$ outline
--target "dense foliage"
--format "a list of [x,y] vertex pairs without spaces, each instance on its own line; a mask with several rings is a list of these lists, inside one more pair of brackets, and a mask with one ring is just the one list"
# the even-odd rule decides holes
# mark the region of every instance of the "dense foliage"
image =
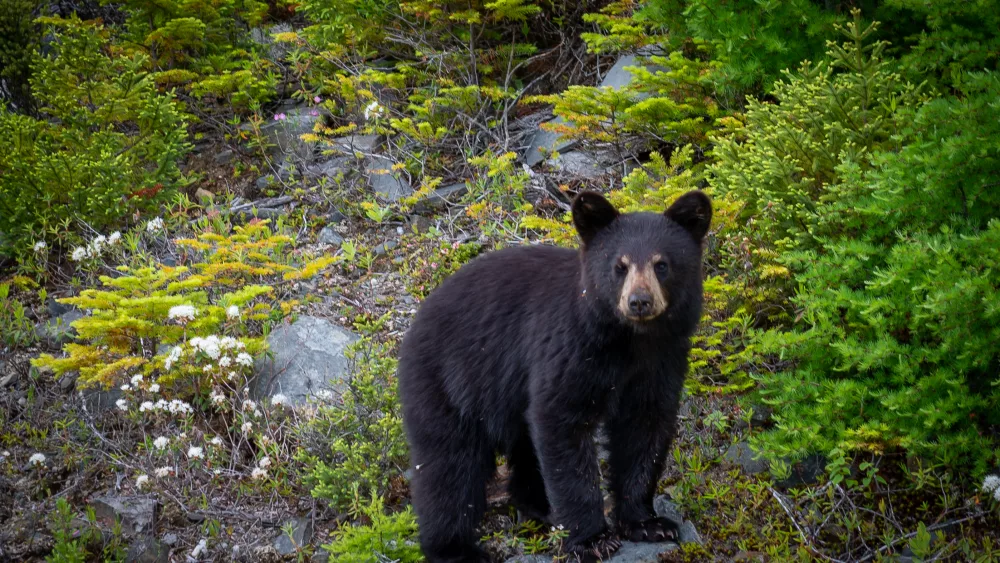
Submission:
[[140,55],[126,57],[108,48],[106,28],[72,19],[46,19],[55,38],[50,54],[37,58],[31,82],[40,117],[31,117],[0,106],[0,134],[8,144],[0,156],[0,232],[5,233],[7,250],[21,254],[30,253],[35,242],[48,240],[49,246],[65,248],[79,239],[81,233],[116,225],[134,212],[150,210],[183,181],[178,161],[189,149],[186,126],[174,96],[157,92],[151,76],[144,71],[145,58]]
[[801,318],[789,331],[774,330],[762,335],[763,348],[794,362],[794,369],[762,376],[763,392],[771,404],[780,405],[779,428],[764,442],[772,452],[789,452],[833,448],[882,450],[896,446],[956,466],[970,465],[983,472],[997,456],[996,432],[1000,425],[1000,378],[996,345],[1000,332],[1000,279],[997,275],[1000,207],[995,188],[1000,164],[1000,75],[988,74],[971,79],[961,99],[937,99],[909,113],[908,125],[900,133],[906,144],[898,151],[881,151],[861,158],[871,164],[871,169],[846,155],[839,167],[842,177],[808,215],[815,223],[816,248],[787,253],[781,260],[793,268],[798,289],[794,302]]

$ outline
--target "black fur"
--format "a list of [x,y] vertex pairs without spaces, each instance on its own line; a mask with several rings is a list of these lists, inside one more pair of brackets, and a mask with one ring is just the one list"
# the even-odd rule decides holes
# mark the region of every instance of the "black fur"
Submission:
[[[584,193],[574,203],[574,222],[585,243],[579,252],[546,246],[517,247],[480,256],[449,278],[426,299],[403,341],[400,352],[399,379],[405,425],[415,471],[411,494],[418,517],[422,550],[430,563],[488,561],[477,545],[475,529],[486,507],[485,486],[495,470],[495,452],[504,453],[511,468],[510,491],[512,502],[525,514],[569,529],[566,550],[580,554],[617,548],[604,517],[596,450],[592,437],[599,422],[607,424],[615,530],[629,537],[663,538],[668,532],[652,510],[652,497],[670,447],[691,337],[700,315],[702,300],[701,242],[711,217],[710,201],[698,191],[681,197],[666,213],[619,214],[598,194]],[[630,322],[616,307],[621,281],[614,266],[623,253],[638,261],[660,253],[670,266],[660,281],[669,298],[666,312],[647,322]]]

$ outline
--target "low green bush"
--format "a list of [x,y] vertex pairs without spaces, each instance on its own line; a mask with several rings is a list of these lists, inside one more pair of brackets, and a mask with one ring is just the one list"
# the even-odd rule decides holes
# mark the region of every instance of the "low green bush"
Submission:
[[368,524],[359,526],[347,524],[336,531],[332,542],[323,546],[335,561],[343,563],[380,563],[386,561],[401,563],[417,563],[424,560],[417,541],[417,527],[416,518],[410,506],[398,513],[386,514],[382,498],[376,495],[367,506],[362,506],[358,515],[368,520]]
[[45,240],[52,249],[66,248],[80,240],[80,234],[118,225],[137,211],[154,209],[183,179],[178,163],[189,149],[186,126],[178,105],[171,94],[159,94],[150,78],[143,70],[143,56],[121,57],[110,51],[105,28],[75,19],[43,18],[55,37],[50,53],[36,61],[31,83],[39,108],[39,118],[14,113],[0,103],[0,135],[7,145],[0,153],[0,230],[5,253],[21,257],[30,256],[36,243]]
[[761,349],[791,362],[791,369],[760,376],[761,394],[776,407],[777,428],[759,440],[771,452],[792,455],[835,448],[883,450],[899,448],[958,467],[972,467],[979,474],[997,460],[1000,448],[995,438],[1000,422],[1000,378],[996,343],[1000,335],[1000,195],[996,188],[1000,170],[1000,76],[992,72],[969,81],[961,98],[939,98],[910,113],[898,138],[905,139],[903,148],[859,156],[867,166],[847,157],[838,167],[841,179],[810,212],[817,236],[815,247],[786,253],[781,259],[796,272],[798,321],[791,330],[774,329],[760,337]]
[[304,482],[314,497],[326,499],[338,506],[345,507],[359,498],[369,494],[377,496],[388,492],[393,482],[398,482],[407,464],[407,451],[395,378],[397,360],[385,348],[366,338],[350,347],[347,353],[352,363],[350,374],[340,395],[320,402],[315,415],[301,430],[303,446],[296,458],[304,464]]

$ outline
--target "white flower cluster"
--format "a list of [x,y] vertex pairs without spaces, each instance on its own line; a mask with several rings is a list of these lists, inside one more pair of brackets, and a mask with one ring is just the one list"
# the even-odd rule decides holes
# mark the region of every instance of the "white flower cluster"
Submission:
[[136,480],[136,488],[141,490],[149,484],[150,479],[148,475],[144,474],[138,476]]
[[179,305],[170,308],[168,312],[168,319],[185,324],[188,322],[193,321],[197,314],[197,309],[191,305]]
[[379,117],[384,113],[384,109],[377,101],[373,101],[365,108],[364,113],[365,120],[369,120],[373,117]]
[[168,446],[169,442],[168,437],[160,436],[155,439],[153,443],[154,447],[160,450],[164,449]]
[[143,401],[139,407],[139,411],[143,413],[148,412],[168,412],[174,415],[193,414],[193,407],[187,402],[175,399],[170,401],[160,399],[155,402],[151,401]]
[[47,248],[47,245],[45,241],[39,241],[34,244],[33,248],[34,252],[39,253],[43,251]]
[[[244,343],[232,337],[226,336],[221,338],[215,335],[211,335],[205,338],[195,337],[189,340],[189,344],[198,351],[203,353],[213,360],[218,360],[224,351],[237,350],[242,350],[246,348]],[[239,362],[238,356],[236,361]]]
[[247,399],[242,402],[242,407],[244,411],[252,412],[254,416],[260,416],[261,414],[256,403],[253,400]]
[[228,319],[233,320],[238,320],[240,317],[240,312],[238,306],[234,305],[230,305],[226,310],[226,314]]
[[44,464],[46,460],[46,456],[41,453],[36,453],[29,457],[29,464],[33,466],[39,466]]
[[193,446],[188,449],[187,456],[191,459],[200,459],[204,458],[203,449],[200,447]]
[[147,232],[151,233],[155,233],[163,229],[164,225],[162,218],[158,217],[147,222],[146,227]]
[[1000,476],[996,475],[989,475],[984,478],[983,485],[983,490],[987,493],[991,493],[996,501],[1000,503]]
[[[71,260],[76,261],[81,261],[86,258],[95,258],[100,256],[107,248],[115,246],[121,241],[121,233],[116,231],[112,233],[108,238],[103,235],[96,236],[87,246],[75,248],[71,254]],[[45,242],[40,242],[35,244],[35,251],[39,252],[45,248]]]
[[272,406],[276,406],[287,405],[289,404],[289,399],[286,395],[278,393],[274,395],[271,399]]
[[165,358],[164,368],[169,371],[173,363],[177,362],[181,357],[183,353],[183,349],[179,346],[174,346],[171,350],[166,359]]
[[253,367],[253,358],[248,353],[242,352],[236,356],[236,362],[241,365],[247,367]]

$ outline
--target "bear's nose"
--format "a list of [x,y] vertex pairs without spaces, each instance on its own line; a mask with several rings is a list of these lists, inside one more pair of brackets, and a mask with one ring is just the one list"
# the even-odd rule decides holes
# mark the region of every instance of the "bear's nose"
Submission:
[[648,293],[642,292],[638,292],[630,295],[628,302],[629,309],[631,314],[638,317],[647,317],[652,311],[652,298]]

